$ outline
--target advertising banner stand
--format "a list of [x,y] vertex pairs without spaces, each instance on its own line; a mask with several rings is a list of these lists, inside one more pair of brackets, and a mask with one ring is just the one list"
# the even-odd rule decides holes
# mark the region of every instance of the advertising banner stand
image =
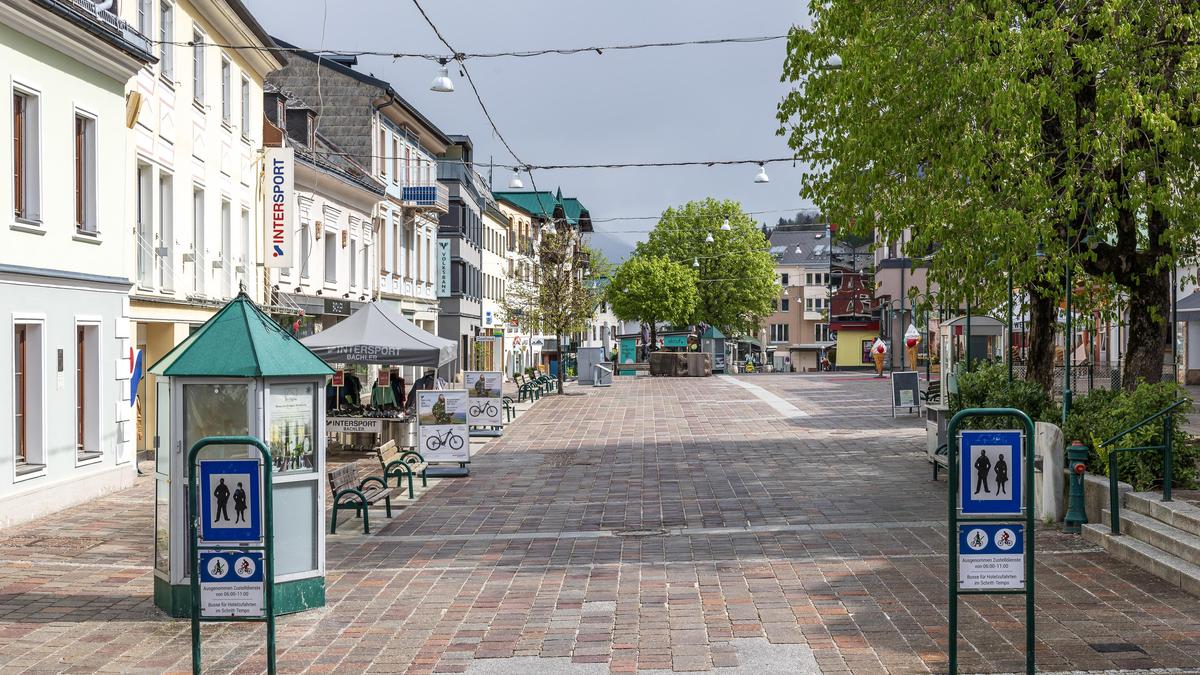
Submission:
[[919,374],[915,371],[892,371],[891,376],[892,404],[892,415],[895,419],[897,409],[906,410],[910,414],[921,415],[921,408],[919,386]]
[[[192,554],[190,558],[192,667],[194,673],[201,673],[201,622],[266,622],[267,673],[276,674],[276,652],[274,598],[274,538],[272,508],[272,454],[260,439],[249,436],[215,436],[200,439],[190,449],[188,459],[189,534]],[[213,459],[197,462],[200,451],[210,446],[236,446],[257,448],[259,459]]]
[[501,437],[503,426],[502,414],[503,410],[502,391],[503,373],[499,371],[464,371],[464,378],[468,391],[467,419],[470,437]]
[[417,392],[418,450],[428,464],[426,475],[432,477],[464,477],[469,475],[470,449],[470,438],[468,420],[469,390],[425,390]]
[[[1035,672],[1034,491],[1024,483],[1034,472],[1034,424],[1027,414],[1014,408],[978,408],[962,410],[953,416],[948,425],[948,601],[949,673],[958,673],[958,600],[961,595],[1025,595],[1025,641],[1026,673]],[[1024,430],[959,430],[964,420],[982,417],[1014,418],[1023,424]]]

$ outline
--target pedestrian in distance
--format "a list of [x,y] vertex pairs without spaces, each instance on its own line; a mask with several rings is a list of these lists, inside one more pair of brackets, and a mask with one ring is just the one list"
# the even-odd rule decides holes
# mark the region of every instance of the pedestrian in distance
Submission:
[[246,523],[245,513],[247,509],[247,496],[241,482],[237,482],[237,488],[233,491],[233,496],[235,512],[235,522]]
[[1007,494],[1006,485],[1009,479],[1008,476],[1009,468],[1003,454],[997,457],[994,467],[994,471],[997,488],[997,494]]
[[214,516],[214,523],[222,520],[222,514],[226,522],[230,521],[227,511],[228,502],[230,495],[230,490],[225,484],[225,480],[221,478],[218,485],[214,490],[213,495],[216,500],[217,504],[216,514]]
[[976,460],[974,464],[977,474],[976,487],[975,485],[974,494],[979,494],[981,487],[985,493],[990,494],[988,479],[988,475],[992,467],[992,463],[985,450],[981,449],[980,455]]

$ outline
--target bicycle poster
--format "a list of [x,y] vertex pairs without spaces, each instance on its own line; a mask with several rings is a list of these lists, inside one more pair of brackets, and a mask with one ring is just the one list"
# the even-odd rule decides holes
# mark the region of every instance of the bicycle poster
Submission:
[[467,417],[469,426],[499,426],[502,422],[501,416],[502,410],[502,373],[498,371],[465,371],[465,381],[468,388],[468,402]]
[[427,462],[442,462],[465,463],[470,461],[470,446],[468,430],[468,390],[433,390],[417,392],[417,413],[419,432],[419,451]]

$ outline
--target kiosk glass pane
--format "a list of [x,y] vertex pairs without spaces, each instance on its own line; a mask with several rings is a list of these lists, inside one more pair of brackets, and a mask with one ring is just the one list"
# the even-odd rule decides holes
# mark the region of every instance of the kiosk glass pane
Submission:
[[[185,458],[194,443],[203,438],[213,436],[248,435],[250,426],[248,403],[250,394],[248,385],[227,383],[183,384],[184,432],[184,448]],[[211,446],[202,451],[200,459],[243,458],[253,456],[246,446]]]
[[313,383],[271,383],[268,400],[269,409],[267,441],[271,451],[276,472],[302,473],[315,471],[314,450],[315,402]]
[[168,480],[161,478],[156,479],[155,520],[155,569],[165,573],[169,573],[169,514],[170,484]]
[[170,381],[165,378],[161,378],[157,381],[156,394],[156,428],[154,442],[156,453],[156,470],[159,474],[168,475],[170,468],[170,452],[172,440],[170,420],[171,416],[170,391]]
[[273,485],[274,533],[274,549],[276,576],[317,570],[317,512],[319,501],[316,482],[302,481]]

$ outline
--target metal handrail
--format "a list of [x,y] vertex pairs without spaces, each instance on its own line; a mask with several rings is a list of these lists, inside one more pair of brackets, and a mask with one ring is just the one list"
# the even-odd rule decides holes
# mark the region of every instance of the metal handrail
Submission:
[[1120,501],[1117,489],[1118,479],[1118,456],[1120,452],[1163,451],[1163,496],[1161,501],[1172,502],[1173,463],[1173,418],[1168,414],[1188,402],[1188,399],[1179,399],[1170,405],[1130,427],[1098,445],[1097,449],[1108,446],[1129,434],[1161,418],[1163,419],[1163,439],[1161,444],[1112,449],[1109,454],[1109,462],[1110,532],[1115,535],[1120,535]]

